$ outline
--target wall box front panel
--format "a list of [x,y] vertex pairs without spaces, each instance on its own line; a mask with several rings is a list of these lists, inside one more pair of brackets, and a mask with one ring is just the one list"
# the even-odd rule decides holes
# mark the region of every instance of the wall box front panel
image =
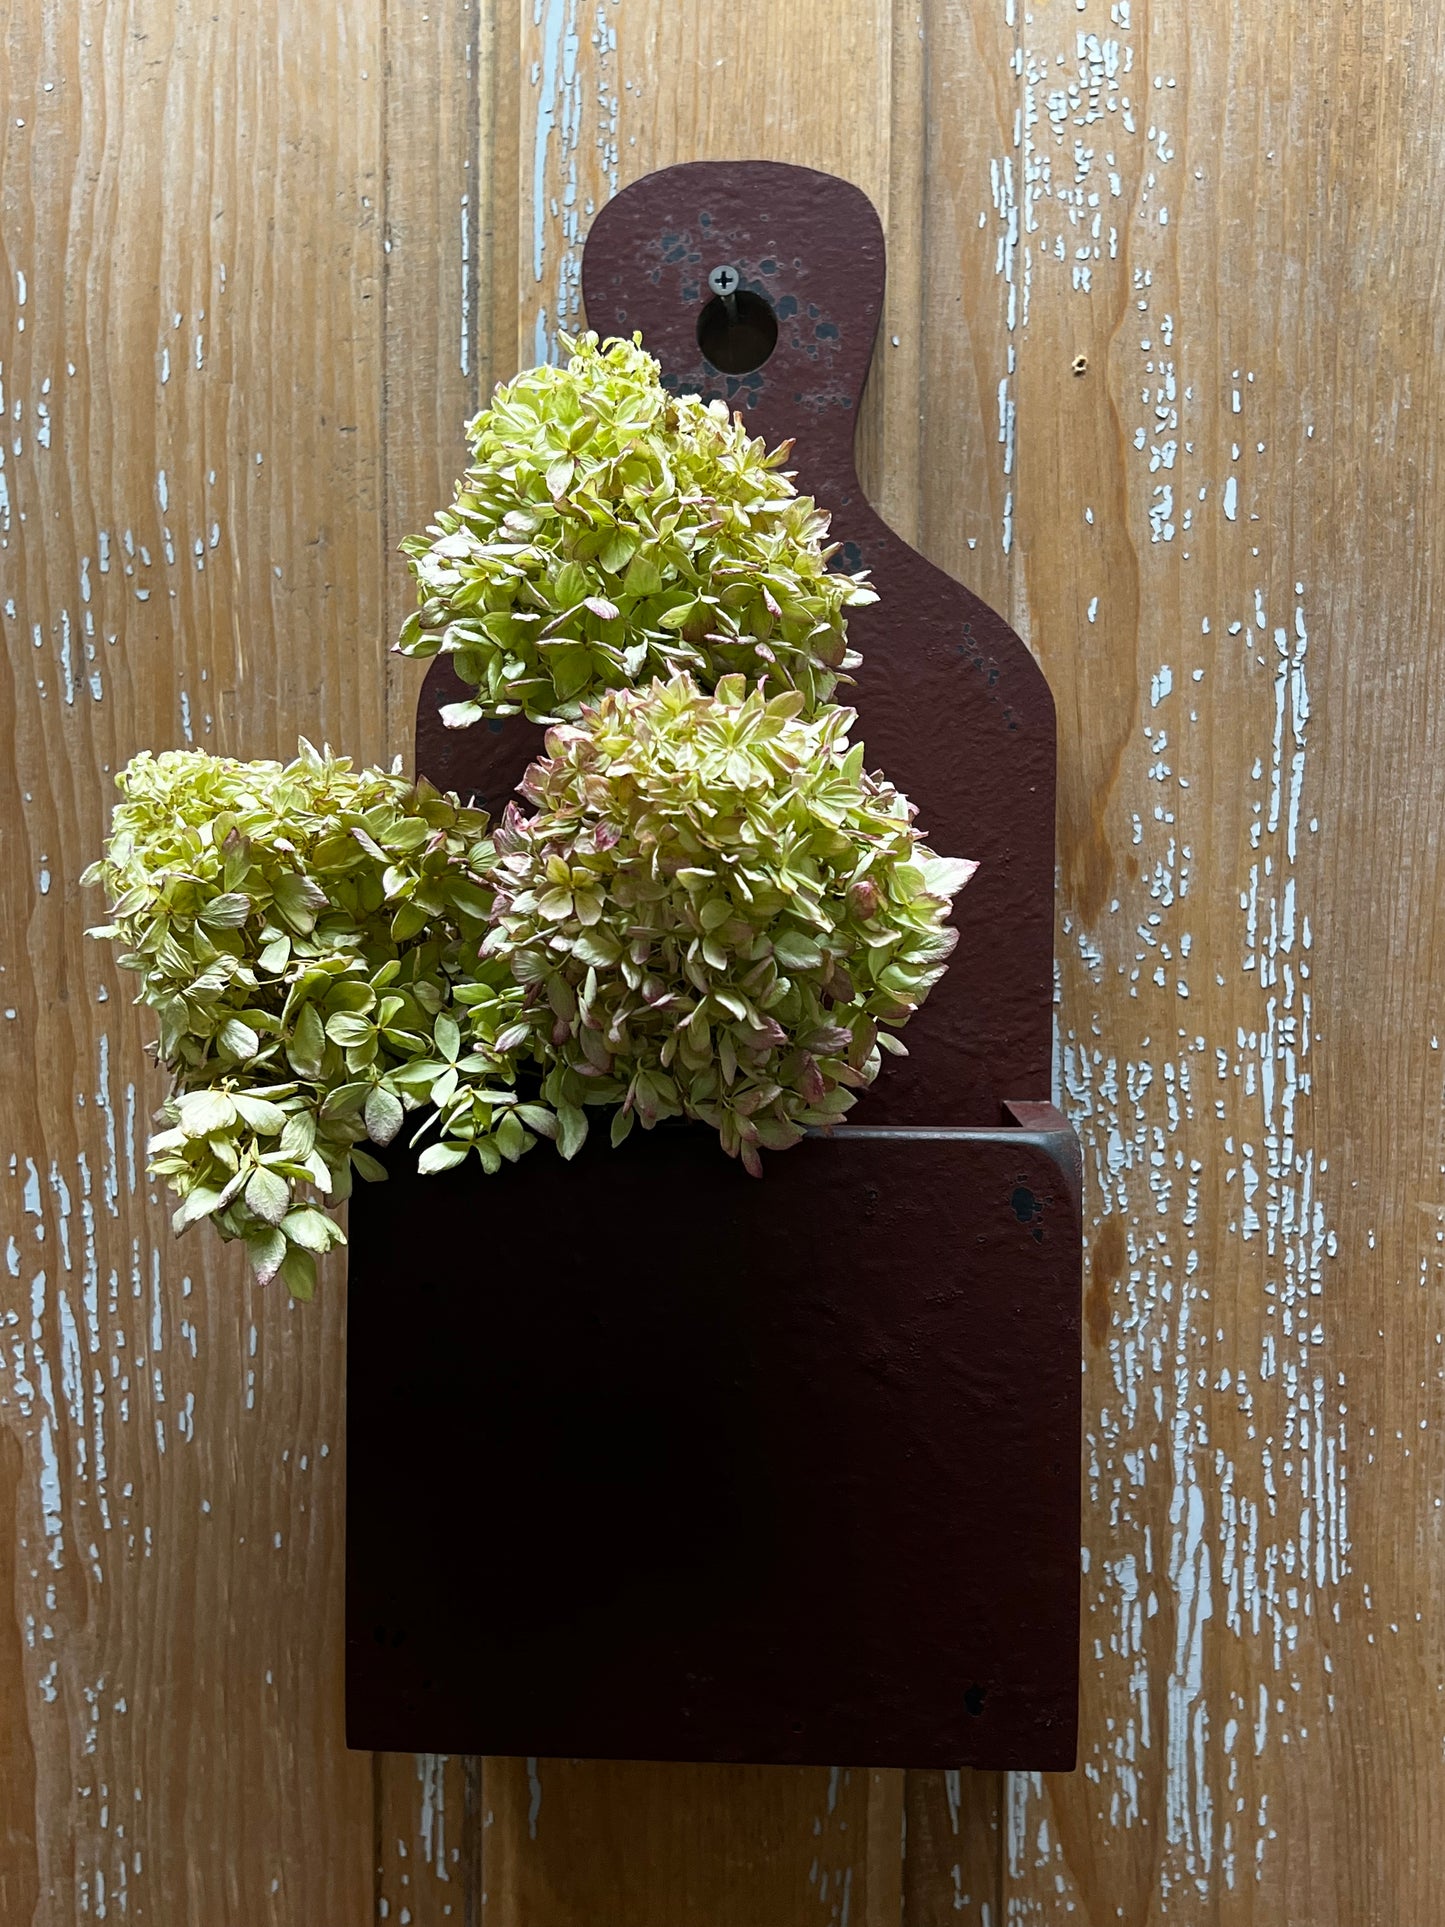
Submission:
[[843,1130],[769,1161],[764,1181],[750,1181],[703,1130],[639,1132],[617,1153],[595,1140],[567,1171],[545,1145],[492,1181],[465,1172],[362,1187],[352,1205],[348,1353],[347,1721],[352,1746],[446,1752],[873,1765],[1071,1767],[1075,1750],[1079,1385],[1077,1177],[1073,1133],[1046,1105],[990,1131]]

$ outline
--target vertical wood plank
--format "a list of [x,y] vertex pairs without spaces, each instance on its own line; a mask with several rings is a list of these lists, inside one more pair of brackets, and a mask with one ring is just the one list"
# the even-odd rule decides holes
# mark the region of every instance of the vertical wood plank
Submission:
[[486,1927],[511,1927],[544,1922],[551,1927],[757,1927],[762,1923],[791,1927],[840,1927],[862,1920],[869,1927],[894,1927],[899,1919],[900,1775],[841,1770],[536,1760],[487,1760],[483,1786]]
[[475,1764],[463,1758],[438,1755],[375,1754],[373,1760],[375,1855],[375,1915],[378,1922],[406,1922],[408,1927],[439,1927],[444,1921],[463,1927],[475,1920],[481,1888],[480,1829],[475,1800]]
[[1440,56],[1440,19],[1407,5],[1360,17],[1303,0],[1269,16],[1217,0],[1184,8],[1038,0],[1020,19],[1019,221],[1025,305],[1017,336],[1018,533],[1029,627],[1060,698],[1062,773],[1061,1073],[1090,1169],[1083,1758],[1073,1779],[1014,1778],[1006,1823],[1009,1919],[1357,1923],[1436,1918],[1445,1885],[1431,1842],[1445,1795],[1440,1746],[1440,1132],[1438,892],[1417,861],[1440,846],[1438,556],[1410,532],[1434,521],[1439,490]]
[[907,1775],[899,1770],[867,1770],[866,1835],[862,1915],[866,1927],[902,1927],[904,1912],[903,1858],[905,1843],[905,1804]]
[[[465,425],[494,384],[515,369],[515,231],[518,16],[509,0],[442,0],[425,10],[389,0],[386,7],[384,418],[384,549],[387,573],[386,638],[394,638],[415,594],[398,544],[425,528],[450,495],[466,461]],[[481,1893],[479,1762],[456,1757],[377,1754],[374,1759],[376,1918],[437,1927],[445,1920],[476,1927]],[[409,766],[422,665],[389,656],[387,746]]]
[[[404,537],[421,532],[447,499],[467,457],[463,425],[477,410],[484,373],[492,363],[491,316],[490,204],[497,184],[490,177],[490,134],[495,20],[479,0],[440,0],[425,10],[385,0],[385,161],[383,310],[384,536],[387,640],[393,639],[416,597],[399,545]],[[409,762],[419,674],[417,664],[391,654],[388,711],[389,744]]]
[[248,1283],[244,1261],[197,1236],[177,1245],[141,1165],[149,1115],[160,1094],[125,982],[82,928],[95,912],[74,881],[98,848],[113,796],[110,773],[136,749],[193,743],[248,755],[290,752],[299,728],[373,758],[383,749],[380,420],[380,21],[374,0],[216,12],[93,0],[82,6],[7,6],[0,21],[0,90],[6,102],[0,232],[6,432],[0,514],[6,755],[0,759],[0,1074],[7,1097],[0,1175],[6,1487],[4,1772],[5,1916],[61,1927],[82,1919],[280,1923],[371,1918],[371,1806],[368,1762],[343,1751],[341,1724],[342,1297],[339,1270],[304,1315]]
[[996,1927],[1004,1918],[1001,1901],[1001,1809],[1003,1775],[962,1769],[942,1772],[911,1772],[907,1774],[904,1876],[904,1917],[907,1927],[939,1927],[948,1920],[962,1927]]

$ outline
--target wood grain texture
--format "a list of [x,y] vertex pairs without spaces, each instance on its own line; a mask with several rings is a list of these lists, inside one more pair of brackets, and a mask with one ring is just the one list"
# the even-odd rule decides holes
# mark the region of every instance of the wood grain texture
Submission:
[[[199,10],[154,0],[0,7],[0,373],[3,377],[0,1075],[7,1098],[0,1295],[0,1915],[7,1921],[492,1922],[494,1927],[1125,1922],[1398,1927],[1444,1913],[1441,1570],[1445,1353],[1440,678],[1441,18],[1423,5],[1247,7],[1242,0],[805,0],[740,15],[717,0],[445,0]],[[197,1237],[175,1245],[138,1162],[157,1080],[72,880],[100,839],[113,768],[142,744],[283,754],[301,727],[369,759],[405,746],[417,674],[384,655],[407,593],[394,544],[444,497],[463,458],[459,422],[490,384],[576,323],[579,250],[594,210],[624,182],[673,160],[761,155],[832,169],[866,188],[889,229],[889,300],[859,441],[869,491],[902,533],[1006,612],[1048,669],[1061,716],[1059,1082],[1088,1153],[1084,1751],[1077,1776],[874,1775],[346,1756],[340,1740],[340,1286],[293,1314]]]
[[850,1920],[868,1927],[897,1927],[901,1903],[901,1774],[834,1769],[487,1760],[484,1771],[485,1927],[544,1921],[548,1927],[590,1927],[603,1920],[633,1927],[755,1927],[761,1920],[796,1927],[835,1927]]
[[198,12],[154,4],[6,7],[0,39],[5,120],[1,225],[6,435],[0,559],[4,635],[0,1076],[4,1090],[2,1455],[7,1489],[3,1812],[5,1919],[65,1927],[81,1919],[267,1923],[370,1918],[373,1887],[370,1765],[343,1751],[341,1725],[341,1295],[333,1288],[306,1317],[248,1283],[244,1260],[200,1238],[177,1244],[142,1172],[143,1137],[160,1092],[124,982],[82,928],[96,913],[74,882],[104,832],[114,769],[136,749],[196,743],[251,756],[289,752],[301,728],[374,759],[384,748],[379,15],[368,3]]
[[[475,0],[451,0],[425,9],[394,3],[383,7],[384,155],[382,314],[382,542],[386,595],[385,637],[395,636],[413,596],[399,543],[424,526],[449,493],[464,460],[464,424],[475,411],[492,364],[492,144],[480,137],[492,124],[499,21]],[[441,1756],[373,1755],[374,1897],[377,1918],[429,1927],[466,1920],[468,1889],[476,1884],[475,1765]],[[393,654],[387,659],[387,747],[406,753],[419,678],[417,666]]]
[[1060,941],[1062,1077],[1095,1174],[1086,1437],[1085,1771],[1069,1782],[1017,1784],[1009,1807],[1008,1876],[1015,1917],[1346,1923],[1438,1918],[1445,1886],[1430,1840],[1441,1816],[1438,892],[1427,878],[1439,846],[1437,555],[1410,533],[1438,490],[1439,19],[1424,12],[1293,5],[1265,20],[1242,6],[1136,7],[1127,34],[1060,4],[1039,4],[1022,23],[1021,231],[1031,284],[1017,380],[1022,596],[1077,745],[1065,762],[1066,904]]

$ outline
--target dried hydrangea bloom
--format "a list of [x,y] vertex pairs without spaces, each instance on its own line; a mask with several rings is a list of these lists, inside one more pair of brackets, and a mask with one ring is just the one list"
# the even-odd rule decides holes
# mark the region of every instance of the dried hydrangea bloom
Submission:
[[[485,816],[432,789],[319,753],[304,743],[294,763],[239,762],[194,751],[138,755],[117,777],[122,794],[105,855],[82,879],[107,889],[111,922],[92,933],[122,944],[121,966],[140,974],[139,1000],[159,1016],[158,1056],[175,1079],[162,1130],[150,1141],[151,1168],[179,1197],[175,1229],[208,1218],[225,1238],[244,1237],[258,1277],[281,1275],[295,1295],[311,1295],[315,1255],[343,1238],[328,1209],[348,1195],[354,1172],[377,1179],[386,1171],[363,1145],[389,1143],[409,1110],[437,1104],[456,1151],[430,1147],[433,1169],[475,1148],[488,1168],[528,1147],[534,1127],[556,1133],[550,1113],[517,1100],[508,1057],[490,1041],[515,1020],[523,995],[500,965],[476,970],[476,941],[490,918],[492,849]],[[465,948],[469,957],[465,1049],[453,999]]]
[[846,649],[844,609],[876,599],[861,576],[829,572],[828,517],[782,472],[787,446],[770,452],[718,403],[668,394],[639,338],[601,342],[589,333],[574,344],[566,367],[540,366],[503,385],[469,427],[473,464],[427,537],[406,542],[422,605],[405,623],[398,648],[415,657],[445,652],[475,697],[442,711],[451,725],[520,712],[542,723],[572,718],[601,692],[686,671],[708,690],[729,673],[776,693],[796,688],[810,713],[831,698],[841,674],[858,660]]
[[645,690],[609,692],[574,725],[555,726],[522,788],[537,810],[529,820],[512,808],[498,832],[493,923],[481,949],[531,988],[530,1010],[501,1041],[549,1064],[542,1090],[557,1114],[564,1153],[585,1136],[584,1104],[618,1104],[612,1136],[677,1115],[706,1122],[755,1175],[761,1148],[784,1148],[842,1116],[878,1071],[880,1047],[903,1050],[891,1031],[905,1024],[941,973],[956,936],[944,923],[973,864],[939,858],[922,845],[909,802],[882,778],[864,772],[862,745],[848,746],[853,712],[832,708],[808,718],[800,691],[769,696],[727,676],[710,696],[685,674]]

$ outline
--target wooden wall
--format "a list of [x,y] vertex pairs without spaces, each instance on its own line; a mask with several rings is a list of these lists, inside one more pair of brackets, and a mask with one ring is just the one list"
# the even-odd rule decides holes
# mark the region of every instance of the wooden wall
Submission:
[[[0,7],[0,631],[0,1212],[0,1921],[531,1927],[999,1927],[1003,1922],[1421,1927],[1445,1912],[1445,1684],[1440,1576],[1445,1490],[1445,1162],[1442,1099],[1441,394],[1444,14],[1418,0],[843,0],[723,5],[720,0],[4,0]],[[300,729],[370,760],[406,747],[417,676],[385,655],[407,597],[395,544],[445,496],[477,397],[576,321],[579,249],[595,207],[626,181],[677,158],[766,156],[834,169],[870,192],[890,235],[889,302],[863,429],[871,491],[897,528],[1011,615],[1054,681],[1061,724],[1058,1076],[1088,1163],[1083,1749],[1072,1778],[670,1768],[348,1755],[341,1737],[342,1274],[296,1311],[197,1235],[175,1245],[141,1162],[158,1080],[74,878],[102,837],[112,770],[141,745],[284,754]]]

